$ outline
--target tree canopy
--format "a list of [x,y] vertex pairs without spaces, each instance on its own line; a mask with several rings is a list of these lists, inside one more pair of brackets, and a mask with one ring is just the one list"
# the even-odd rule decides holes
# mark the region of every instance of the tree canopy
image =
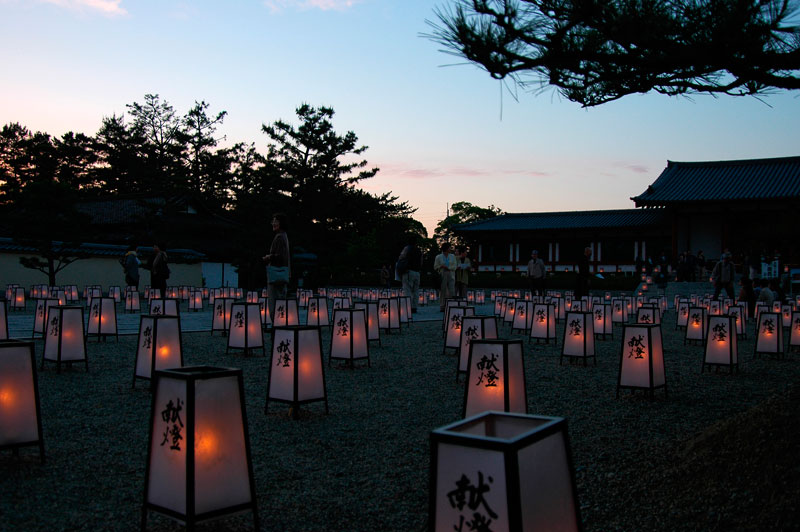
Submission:
[[800,32],[797,3],[789,0],[455,0],[454,4],[435,10],[438,21],[432,22],[433,32],[429,37],[445,46],[446,50],[479,65],[497,79],[508,78],[524,86],[545,87],[552,84],[565,98],[587,107],[606,103],[630,94],[654,91],[665,95],[720,94],[739,96],[764,94],[779,89],[800,90]]
[[[461,201],[452,204],[450,207],[450,213],[446,218],[439,222],[434,231],[434,239],[440,243],[457,240],[452,231],[453,226],[460,224],[491,218],[503,214],[502,210],[492,205],[486,208],[480,207],[469,202]],[[459,240],[456,244],[462,244]]]

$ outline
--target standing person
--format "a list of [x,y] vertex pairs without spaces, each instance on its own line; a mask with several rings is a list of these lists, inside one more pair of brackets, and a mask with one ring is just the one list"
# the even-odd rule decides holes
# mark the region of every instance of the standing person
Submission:
[[734,299],[733,283],[735,275],[735,269],[732,261],[730,252],[724,252],[721,259],[714,267],[711,276],[715,289],[713,300],[718,300],[720,293],[724,288],[729,298]]
[[740,280],[741,287],[738,298],[738,301],[747,303],[747,311],[749,316],[755,316],[756,295],[754,291],[753,282],[751,278],[743,276]]
[[584,296],[589,294],[590,275],[589,268],[589,259],[592,255],[592,251],[590,247],[585,247],[583,256],[579,259],[576,282],[575,298],[579,300]]
[[270,246],[269,253],[262,258],[267,263],[268,299],[270,318],[274,315],[276,299],[286,298],[287,294],[290,275],[290,257],[287,230],[287,218],[285,214],[277,213],[272,217],[271,225],[275,235]]
[[545,265],[542,259],[538,258],[538,250],[533,250],[531,253],[531,258],[527,265],[527,274],[529,279],[530,287],[532,295],[544,296],[545,289],[544,284],[546,272]]
[[135,245],[130,245],[127,250],[123,260],[123,265],[125,276],[125,280],[126,286],[135,286],[138,292],[139,278],[140,280],[139,270],[140,262],[137,255]]
[[380,274],[380,282],[382,286],[388,289],[391,287],[390,278],[390,274],[388,266],[384,264],[381,269]]
[[705,270],[706,272],[706,260],[703,251],[699,250],[696,256],[697,276],[697,280],[701,282],[706,282]]
[[153,245],[153,254],[150,259],[148,267],[151,273],[151,288],[159,290],[160,298],[166,298],[166,283],[170,275],[170,271],[168,265],[168,257],[165,251],[166,245],[163,241]]
[[441,253],[435,257],[434,266],[434,270],[441,276],[440,299],[440,313],[445,310],[446,300],[454,296],[455,288],[454,272],[457,266],[456,259],[454,255],[450,253],[451,246],[447,241],[441,245]]
[[466,299],[471,267],[471,262],[467,255],[466,247],[460,245],[457,249],[458,254],[457,261],[457,268],[455,274],[455,286],[457,298]]
[[412,313],[417,313],[418,298],[418,294],[420,283],[420,274],[422,263],[422,254],[416,244],[417,239],[415,234],[410,233],[407,240],[407,244],[402,250],[398,259],[396,269],[401,278],[404,295],[410,298],[411,308]]

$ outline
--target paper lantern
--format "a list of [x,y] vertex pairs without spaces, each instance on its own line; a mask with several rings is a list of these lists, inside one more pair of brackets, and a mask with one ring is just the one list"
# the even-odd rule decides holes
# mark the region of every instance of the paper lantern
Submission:
[[226,354],[231,348],[236,349],[242,349],[246,355],[255,349],[261,349],[265,355],[265,350],[263,338],[260,308],[258,303],[234,302],[231,307],[228,340]]
[[482,412],[491,410],[507,412],[527,413],[527,400],[524,365],[522,340],[476,339],[470,342],[462,417],[467,417]]
[[224,337],[227,333],[230,322],[230,313],[231,307],[235,300],[233,298],[221,297],[216,297],[213,304],[213,311],[211,332],[212,336],[215,331],[221,331]]
[[706,308],[690,306],[688,310],[688,317],[684,340],[684,344],[693,342],[698,343],[704,343],[707,330],[708,317]]
[[120,303],[121,301],[121,290],[119,286],[110,286],[108,292],[108,296],[112,298],[115,302],[116,303]]
[[614,298],[612,301],[612,306],[611,315],[612,323],[618,323],[623,324],[628,321],[628,307],[624,299],[618,298]]
[[300,308],[307,308],[309,298],[313,296],[313,292],[309,290],[301,290],[303,289],[297,291],[298,304]]
[[110,297],[97,297],[91,299],[87,327],[87,338],[95,336],[99,339],[105,340],[108,336],[114,335],[118,342],[118,334],[116,314],[116,305],[114,299]]
[[593,306],[592,313],[594,317],[594,331],[596,337],[601,336],[604,340],[608,334],[613,338],[612,305],[604,303],[594,303]]
[[100,286],[96,286],[87,286],[85,289],[85,296],[87,309],[91,306],[91,300],[102,297],[102,289]]
[[680,328],[686,328],[688,323],[689,317],[689,310],[690,304],[689,300],[681,299],[676,306],[676,330]]
[[331,335],[331,341],[329,353],[329,363],[334,360],[344,360],[351,364],[356,360],[366,359],[368,367],[370,363],[365,311],[361,309],[335,309],[333,313]]
[[554,306],[556,314],[555,315],[557,320],[561,320],[565,319],[566,313],[566,300],[561,297],[554,297],[551,301]]
[[498,339],[497,322],[495,316],[463,316],[461,326],[461,334],[459,350],[459,357],[456,376],[457,382],[461,373],[467,373],[469,358],[469,346],[473,340],[482,339]]
[[196,312],[204,310],[204,303],[203,294],[202,290],[190,290],[188,298],[188,306],[189,310]]
[[533,317],[533,309],[534,303],[531,301],[521,300],[517,300],[514,311],[514,317],[511,324],[512,328],[512,333],[516,330],[526,333],[529,332]]
[[505,297],[501,296],[496,296],[494,304],[494,315],[502,319],[503,319],[504,310],[505,306]]
[[660,311],[655,307],[646,305],[639,308],[637,312],[637,318],[636,322],[646,324],[661,324],[660,315]]
[[241,370],[210,367],[186,367],[155,372],[155,383],[150,420],[150,433],[145,474],[144,503],[142,509],[142,530],[146,529],[148,512],[153,511],[186,524],[187,529],[193,529],[197,523],[225,515],[250,510],[253,514],[255,529],[259,530],[259,524]]
[[11,298],[11,310],[26,310],[26,300],[25,291],[22,287],[17,287],[12,289]]
[[12,340],[2,340],[0,344],[0,449],[10,449],[17,454],[19,447],[38,446],[40,459],[43,463],[45,458],[42,431],[38,382],[35,364],[34,346],[33,342],[24,342]]
[[448,348],[459,349],[461,344],[462,326],[464,316],[470,316],[474,315],[474,308],[451,305],[447,308],[446,328],[445,339],[443,349],[443,355]]
[[77,303],[79,300],[79,296],[78,289],[76,285],[66,285],[65,288],[65,292],[66,298],[68,303]]
[[143,315],[140,319],[140,323],[132,387],[135,387],[136,379],[151,380],[157,370],[162,370],[183,367],[182,341],[179,317],[167,315]]
[[294,326],[292,327],[277,327],[273,329],[273,342],[265,410],[265,414],[271,400],[291,405],[292,416],[296,419],[299,415],[299,405],[324,400],[326,415],[328,411],[328,406],[321,343],[320,327]]
[[716,300],[713,300],[709,302],[709,304],[708,311],[710,315],[720,315],[721,313],[721,305],[720,301]]
[[401,325],[404,323],[408,326],[410,326],[410,322],[413,321],[410,300],[410,298],[406,296],[398,296],[399,318]]
[[594,322],[592,313],[573,311],[566,312],[566,321],[561,356],[558,364],[562,364],[564,357],[568,357],[572,361],[576,359],[582,359],[584,364],[587,365],[588,358],[593,358],[596,366],[594,331]]
[[367,323],[367,336],[368,342],[377,341],[379,345],[382,345],[380,335],[380,331],[378,313],[378,305],[377,301],[368,301],[354,304],[354,309],[360,309],[364,311]]
[[152,299],[149,304],[150,314],[159,314],[175,316],[180,316],[180,303],[178,299],[172,298],[167,298],[165,299]]
[[516,305],[517,299],[509,297],[505,299],[502,317],[503,324],[513,324],[514,317],[516,310]]
[[334,297],[333,302],[333,309],[336,310],[336,309],[349,308],[350,306],[350,301],[348,298],[340,297]]
[[733,305],[728,308],[728,314],[734,321],[735,330],[738,338],[746,338],[746,318],[745,320],[746,312],[746,307],[742,304]]
[[378,309],[379,327],[388,333],[392,330],[400,330],[399,311],[399,302],[397,298],[378,298]]
[[61,364],[66,363],[70,368],[72,363],[83,361],[88,372],[88,360],[86,354],[84,327],[84,314],[82,306],[56,306],[50,308],[45,332],[42,365],[44,368],[44,362],[55,362],[57,366],[57,371],[60,372]]
[[297,301],[294,299],[275,299],[275,307],[274,316],[271,316],[273,324],[273,328],[278,327],[295,326],[299,324],[299,317]]
[[257,302],[259,295],[257,291],[247,291],[245,301],[248,303],[257,303]]
[[729,315],[711,315],[708,319],[708,328],[704,360],[701,369],[701,373],[705,371],[706,366],[715,366],[717,370],[721,367],[728,367],[731,372],[735,369],[738,373],[738,343],[736,329],[736,322],[735,318]]
[[789,351],[795,351],[800,350],[800,311],[792,311],[792,319],[789,336]]
[[557,344],[556,329],[556,312],[554,304],[536,303],[533,308],[531,326],[529,339],[536,339],[538,344],[541,339],[548,343],[552,338]]
[[140,310],[140,299],[138,291],[131,291],[127,293],[125,304],[125,312],[134,312]]
[[784,328],[790,328],[792,323],[792,306],[790,305],[782,304],[781,307],[782,324]]
[[306,325],[313,326],[330,326],[327,298],[322,296],[311,296],[307,298],[306,304],[307,308],[306,319]]
[[755,309],[755,314],[754,318],[757,323],[758,321],[761,313],[764,312],[770,312],[770,308],[768,305],[764,304],[756,304]]
[[630,389],[632,392],[639,389],[649,391],[652,398],[656,389],[663,388],[666,395],[667,389],[664,362],[662,337],[660,325],[636,323],[624,325],[618,382],[616,394],[618,398],[620,389]]
[[435,430],[431,434],[431,448],[429,522],[428,529],[434,532],[448,532],[464,530],[525,531],[577,531],[582,529],[566,421],[561,418],[494,412],[486,412]]
[[264,297],[259,297],[258,300],[259,309],[261,320],[262,331],[266,330],[268,326],[272,325],[271,317],[269,315],[269,311],[268,298]]
[[[37,334],[43,337],[47,318],[47,313],[50,307],[59,305],[58,299],[52,298],[42,298],[36,300],[36,306],[34,314],[33,327],[31,338],[35,337]],[[1,339],[7,339],[7,334],[6,337]]]
[[783,329],[781,323],[781,314],[779,313],[762,311],[758,317],[756,333],[756,343],[754,355],[756,357],[760,354],[768,354],[779,358],[783,357],[784,350],[783,341]]
[[774,301],[772,305],[772,309],[771,310],[772,312],[780,314],[781,312],[782,305],[780,301]]

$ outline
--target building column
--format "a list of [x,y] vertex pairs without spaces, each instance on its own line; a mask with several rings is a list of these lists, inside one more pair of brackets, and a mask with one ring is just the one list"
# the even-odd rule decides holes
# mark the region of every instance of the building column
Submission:
[[482,262],[482,244],[479,244],[478,247],[478,259],[477,259],[479,263]]
[[552,242],[550,243],[548,243],[548,262],[553,262],[553,246]]

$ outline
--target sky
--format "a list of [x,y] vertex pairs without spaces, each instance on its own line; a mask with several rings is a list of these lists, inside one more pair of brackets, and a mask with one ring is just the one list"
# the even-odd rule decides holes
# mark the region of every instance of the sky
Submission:
[[656,179],[669,161],[698,161],[800,156],[800,92],[783,92],[757,99],[699,95],[691,98],[672,98],[656,94],[634,95],[588,110],[564,99],[551,88],[538,95],[503,85],[478,68],[441,51],[441,46],[425,37],[436,8],[454,0],[0,0],[0,124],[18,122],[30,129],[60,135],[68,131],[96,134],[104,117],[126,113],[126,104],[144,101],[144,94],[157,94],[183,115],[197,100],[210,103],[209,116],[225,109],[228,114],[218,132],[227,143],[252,142],[264,150],[267,140],[260,127],[280,119],[297,124],[295,109],[302,104],[334,107],[337,132],[353,131],[368,149],[363,158],[381,171],[361,187],[373,193],[391,192],[417,209],[415,216],[431,232],[453,202],[466,201],[484,207],[493,205],[507,212],[530,212],[634,208],[631,200]]

